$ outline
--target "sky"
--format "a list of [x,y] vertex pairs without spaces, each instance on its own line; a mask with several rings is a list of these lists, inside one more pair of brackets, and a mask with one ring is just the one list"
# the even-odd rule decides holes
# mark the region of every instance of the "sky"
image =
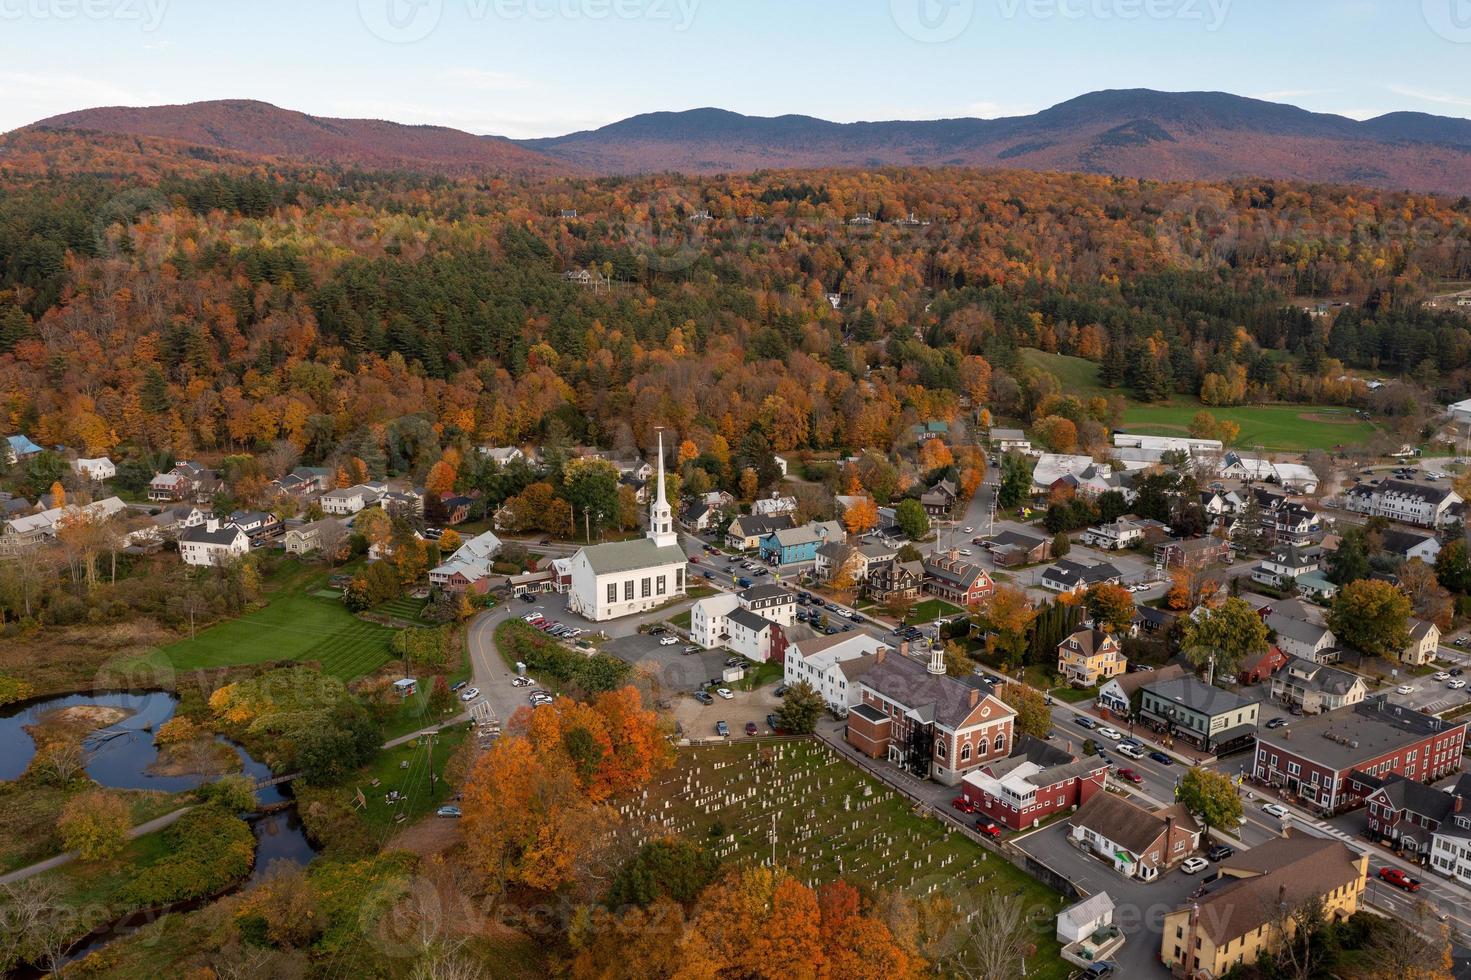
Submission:
[[715,106],[755,115],[806,114],[838,121],[1024,115],[1098,88],[1229,91],[1359,118],[1404,109],[1471,118],[1471,0],[0,0],[0,132],[59,113],[102,105],[150,105],[248,97],[319,115],[380,118],[521,138],[549,136],[596,127],[643,112]]

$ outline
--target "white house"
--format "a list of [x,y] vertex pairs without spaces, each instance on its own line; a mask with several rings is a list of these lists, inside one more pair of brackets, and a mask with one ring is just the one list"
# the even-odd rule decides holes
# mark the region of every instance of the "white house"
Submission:
[[117,469],[114,463],[107,457],[80,459],[73,460],[71,464],[73,471],[83,478],[95,482],[102,482],[113,479],[117,473]]
[[862,699],[859,681],[875,664],[877,652],[888,647],[883,642],[865,633],[854,633],[820,636],[789,647],[785,658],[784,681],[789,685],[804,682],[815,688],[830,706],[845,710],[860,704]]
[[364,510],[368,505],[371,492],[365,486],[358,486],[334,490],[323,494],[320,498],[320,505],[325,514],[336,516],[352,516]]
[[0,526],[0,550],[13,553],[43,540],[56,538],[59,524],[65,519],[83,515],[90,523],[102,523],[115,518],[126,511],[127,505],[116,496],[84,505],[69,505],[6,520]]
[[1277,636],[1276,645],[1287,655],[1317,663],[1331,663],[1339,660],[1340,652],[1337,648],[1335,635],[1301,601],[1291,600],[1277,605],[1265,623]]
[[1448,524],[1459,514],[1462,498],[1452,490],[1397,480],[1385,480],[1380,482],[1361,484],[1354,487],[1344,496],[1344,507],[1351,511],[1430,528],[1440,528]]
[[1281,588],[1288,582],[1303,578],[1321,569],[1321,551],[1317,549],[1298,549],[1290,544],[1277,549],[1252,570],[1252,581],[1275,588]]
[[321,549],[323,532],[333,533],[333,529],[342,531],[341,537],[345,537],[347,529],[343,522],[335,518],[324,518],[318,521],[304,524],[287,530],[283,542],[286,553],[298,556],[303,556]]
[[1106,892],[1099,892],[1080,902],[1068,907],[1058,914],[1056,922],[1056,938],[1064,946],[1091,936],[1103,928],[1112,924],[1115,905]]
[[1144,524],[1122,518],[1111,523],[1089,528],[1084,535],[1084,543],[1102,550],[1121,550],[1135,547],[1143,542],[1146,528]]
[[661,435],[656,496],[651,508],[649,529],[645,538],[584,548],[572,559],[568,610],[592,621],[601,622],[651,610],[687,593],[687,559],[674,526],[673,513],[667,501]]
[[488,531],[466,542],[442,565],[430,571],[429,579],[432,586],[453,591],[467,591],[477,586],[490,577],[494,558],[502,548],[502,541],[492,532]]
[[764,517],[771,517],[785,515],[790,515],[796,512],[798,505],[795,497],[774,495],[770,498],[753,501],[752,508],[753,515]]
[[729,614],[740,607],[740,601],[734,593],[721,593],[698,601],[691,607],[691,639],[697,644],[705,649],[713,649],[723,645],[726,628],[725,623]]
[[[724,646],[756,662],[765,662],[786,647],[780,628],[790,628],[795,621],[796,595],[776,585],[758,585],[737,594],[723,593],[697,601],[691,611],[691,639],[706,650]],[[767,625],[775,626],[778,630],[768,630]]]
[[187,529],[179,536],[179,549],[182,560],[188,565],[204,567],[219,565],[232,558],[247,555],[250,548],[250,537],[238,526],[211,519],[202,524]]
[[1471,399],[1448,405],[1447,411],[1453,422],[1466,424],[1471,422]]
[[516,460],[522,460],[526,458],[522,450],[516,447],[496,447],[484,446],[479,450],[482,455],[494,461],[500,465],[504,466]]
[[989,433],[991,448],[995,451],[1003,454],[1013,452],[1028,454],[1032,453],[1032,444],[1022,429],[992,428]]

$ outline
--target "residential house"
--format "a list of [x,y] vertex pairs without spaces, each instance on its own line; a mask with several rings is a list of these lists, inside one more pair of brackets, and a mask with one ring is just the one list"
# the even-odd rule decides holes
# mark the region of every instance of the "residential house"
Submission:
[[841,715],[862,702],[861,680],[876,663],[878,651],[888,649],[884,643],[868,634],[854,633],[821,636],[788,646],[784,664],[784,682],[789,685],[806,682],[820,693],[827,705]]
[[117,473],[116,465],[107,457],[76,459],[71,462],[71,469],[81,477],[92,482],[103,482],[115,478]]
[[788,643],[785,634],[781,626],[745,608],[736,608],[725,617],[726,633],[722,641],[725,647],[751,661],[759,663],[784,663]]
[[1090,528],[1084,534],[1083,543],[1101,550],[1112,551],[1134,548],[1167,536],[1169,528],[1157,521],[1125,517],[1114,522]]
[[796,621],[797,598],[795,593],[775,584],[758,584],[737,594],[742,607],[781,626],[788,628],[792,627]]
[[990,444],[993,451],[1004,454],[1014,452],[1028,454],[1032,453],[1032,446],[1024,431],[1019,429],[993,428],[990,431]]
[[845,732],[846,741],[873,759],[885,759],[918,776],[954,786],[968,773],[986,762],[1006,757],[1012,748],[1015,714],[979,677],[953,678],[947,675],[943,649],[934,649],[928,666],[907,657],[903,648],[897,655],[881,649],[872,668],[861,678],[862,698],[849,714]]
[[232,559],[248,554],[250,549],[250,537],[236,525],[210,518],[205,523],[185,529],[179,536],[179,551],[182,559],[187,565],[203,567],[218,566]]
[[1290,600],[1278,604],[1267,617],[1266,624],[1276,636],[1276,645],[1288,655],[1318,663],[1335,663],[1341,658],[1336,638],[1324,622],[1320,611],[1297,600]]
[[949,519],[959,499],[959,492],[952,480],[944,479],[931,488],[920,497],[920,502],[926,514],[932,518]]
[[1437,656],[1441,633],[1435,624],[1414,618],[1409,619],[1410,643],[1400,655],[1400,662],[1415,666],[1421,666],[1431,663]]
[[89,523],[98,524],[113,520],[126,512],[128,506],[117,496],[83,505],[74,504],[50,508],[34,514],[23,514],[4,520],[0,527],[0,553],[14,554],[46,540],[55,539],[61,524],[68,519],[85,518]]
[[1406,531],[1390,528],[1379,532],[1380,550],[1406,562],[1417,557],[1427,564],[1433,565],[1438,558],[1442,547],[1438,537],[1432,534]]
[[178,504],[164,509],[152,517],[152,521],[159,537],[176,538],[183,530],[205,523],[209,516],[204,510],[192,504]]
[[1014,831],[1033,828],[1055,813],[1068,811],[1084,804],[1096,794],[1104,792],[1109,767],[1107,760],[1094,756],[1075,759],[1070,753],[1024,735],[1008,758],[988,762],[964,775],[961,784],[961,795],[974,805],[983,816]]
[[771,517],[751,516],[737,516],[729,526],[726,537],[727,546],[732,550],[751,551],[759,548],[763,539],[778,531],[789,529],[795,526],[789,515],[780,515]]
[[368,487],[361,485],[337,489],[322,494],[319,502],[323,512],[328,515],[337,516],[352,516],[362,511],[371,503],[376,503],[377,495]]
[[1116,638],[1100,630],[1083,628],[1067,638],[1058,646],[1058,671],[1069,684],[1080,687],[1090,687],[1125,673],[1127,669],[1127,661]]
[[1282,589],[1315,572],[1319,572],[1322,566],[1322,550],[1315,548],[1304,549],[1288,544],[1274,549],[1269,557],[1253,568],[1251,577],[1254,582],[1278,589]]
[[815,562],[817,549],[827,541],[844,541],[847,533],[838,521],[814,522],[807,525],[777,531],[762,539],[760,546],[761,559],[773,565],[782,566]]
[[1159,958],[1174,977],[1224,977],[1275,952],[1284,937],[1295,934],[1295,920],[1289,916],[1284,920],[1280,910],[1315,905],[1328,922],[1341,922],[1353,916],[1362,905],[1369,864],[1368,854],[1359,852],[1336,840],[1298,834],[1276,839],[1218,862],[1217,871],[1185,904],[1164,916]]
[[1053,539],[1049,537],[1007,530],[980,541],[999,567],[1015,567],[1042,563],[1052,558]]
[[1212,535],[1199,538],[1164,542],[1156,546],[1154,559],[1156,567],[1167,570],[1186,568],[1195,569],[1229,562],[1230,546],[1227,540]]
[[1250,686],[1271,680],[1292,660],[1276,646],[1269,646],[1266,651],[1244,661],[1237,674],[1238,683],[1243,686]]
[[1267,548],[1289,546],[1304,548],[1316,543],[1323,535],[1322,515],[1306,505],[1257,488],[1253,491],[1261,504],[1263,541]]
[[178,462],[168,473],[156,474],[150,482],[147,499],[155,502],[190,501],[203,505],[211,502],[221,483],[215,471],[191,462]]
[[1256,702],[1212,685],[1207,685],[1193,676],[1145,684],[1141,691],[1139,716],[1146,724],[1174,739],[1181,739],[1204,751],[1224,755],[1236,750],[1250,748],[1256,733],[1260,705]]
[[1134,494],[1110,465],[1097,463],[1089,456],[1053,454],[1042,454],[1033,470],[1033,494],[1049,494],[1055,492],[1071,492],[1080,497],[1092,498],[1110,490],[1119,490],[1130,500]]
[[482,446],[479,450],[480,454],[488,458],[503,467],[517,460],[525,460],[526,456],[520,448],[513,446],[502,447]]
[[1471,884],[1471,808],[1466,801],[1471,795],[1471,777],[1463,774],[1450,792],[1452,799],[1452,811],[1432,834],[1429,865],[1437,872],[1452,878],[1464,885]]
[[24,435],[13,435],[6,438],[5,447],[8,457],[8,462],[13,465],[27,461],[43,452],[43,448]]
[[311,554],[321,549],[327,538],[334,537],[344,540],[348,530],[344,522],[331,517],[289,528],[285,533],[283,542],[286,553],[299,557]]
[[1344,507],[1350,511],[1424,527],[1439,529],[1448,525],[1460,516],[1462,498],[1451,489],[1392,479],[1361,484],[1350,489],[1344,497]]
[[687,505],[682,514],[682,522],[687,529],[695,533],[700,533],[708,530],[712,527],[719,516],[719,512],[713,507],[703,502],[697,502]]
[[1271,696],[1273,700],[1291,706],[1299,707],[1306,716],[1353,706],[1363,701],[1368,693],[1367,685],[1360,675],[1341,669],[1292,656],[1283,671],[1272,679]]
[[925,590],[940,599],[965,608],[976,606],[990,596],[995,590],[994,582],[988,572],[980,566],[963,559],[956,550],[944,555],[933,554],[923,562]]
[[1063,559],[1047,569],[1041,575],[1040,584],[1045,588],[1061,593],[1070,593],[1082,591],[1093,585],[1103,583],[1119,584],[1124,574],[1110,563],[1085,564],[1067,559]]
[[1140,604],[1135,609],[1134,619],[1131,625],[1130,634],[1134,637],[1159,635],[1169,630],[1178,618],[1177,613]]
[[923,423],[918,423],[911,427],[910,432],[911,436],[918,445],[932,439],[949,437],[950,427],[947,422],[940,420],[931,420]]
[[494,560],[503,547],[503,542],[492,532],[487,531],[463,543],[447,561],[428,573],[431,586],[450,592],[461,594],[472,592],[482,594],[488,590],[494,567]]
[[882,603],[894,598],[917,599],[924,585],[925,575],[923,562],[901,562],[897,560],[871,568],[865,584],[865,593],[872,600]]
[[759,585],[737,594],[722,593],[697,601],[691,609],[691,639],[705,649],[725,647],[756,662],[782,662],[788,646],[783,627],[790,628],[795,621],[796,596],[792,593],[776,585]]
[[1095,793],[1069,820],[1069,839],[1113,866],[1121,874],[1147,882],[1155,880],[1198,850],[1202,833],[1200,827],[1182,804],[1154,811],[1147,810],[1128,799],[1106,793]]
[[768,498],[755,500],[752,505],[752,513],[757,516],[766,517],[773,517],[794,514],[798,508],[798,503],[794,497],[774,494]]
[[1392,772],[1364,798],[1367,829],[1376,842],[1388,844],[1403,852],[1408,852],[1423,862],[1428,862],[1432,851],[1434,834],[1452,815],[1465,807],[1462,797]]
[[1185,668],[1178,664],[1169,664],[1154,670],[1139,670],[1122,673],[1104,681],[1100,686],[1096,701],[1098,707],[1122,720],[1127,720],[1136,716],[1142,688],[1147,684],[1164,682],[1186,677]]
[[1254,778],[1270,786],[1285,788],[1327,815],[1356,808],[1384,777],[1393,772],[1424,782],[1432,782],[1460,770],[1467,723],[1449,721],[1389,702],[1386,694],[1371,696],[1347,709],[1298,720],[1284,729],[1259,729],[1250,772]]

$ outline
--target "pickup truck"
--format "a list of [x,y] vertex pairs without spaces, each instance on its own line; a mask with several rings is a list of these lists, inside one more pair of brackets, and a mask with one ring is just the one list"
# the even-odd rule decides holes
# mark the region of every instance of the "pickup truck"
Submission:
[[1381,880],[1409,892],[1415,892],[1421,889],[1421,882],[1417,879],[1410,876],[1398,868],[1382,867],[1377,874]]

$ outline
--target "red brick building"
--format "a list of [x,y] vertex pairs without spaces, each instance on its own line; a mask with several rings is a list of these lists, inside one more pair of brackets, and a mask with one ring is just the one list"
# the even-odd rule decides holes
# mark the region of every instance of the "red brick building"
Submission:
[[880,649],[873,666],[861,679],[861,702],[849,711],[845,739],[868,757],[890,761],[917,775],[949,785],[957,785],[966,773],[992,761],[1005,759],[1012,750],[1015,713],[978,678],[952,678],[946,675],[943,652],[937,649],[928,666],[904,655]]
[[1348,708],[1296,720],[1285,728],[1258,731],[1250,773],[1256,780],[1286,789],[1326,814],[1335,814],[1361,806],[1391,772],[1415,781],[1432,781],[1460,770],[1467,723],[1449,722],[1390,702],[1381,694]]
[[1105,787],[1108,763],[1098,756],[1075,759],[1067,752],[1025,735],[1015,752],[1005,760],[987,763],[965,775],[962,782],[962,795],[996,824],[1018,831],[1034,827],[1051,814],[1080,806]]

